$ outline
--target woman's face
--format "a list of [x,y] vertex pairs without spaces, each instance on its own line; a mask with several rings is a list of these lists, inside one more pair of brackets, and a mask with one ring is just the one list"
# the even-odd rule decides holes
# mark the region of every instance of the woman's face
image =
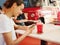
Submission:
[[24,8],[24,4],[21,4],[20,7],[21,10],[25,9]]
[[16,4],[15,8],[11,9],[13,10],[13,14],[15,17],[19,15],[21,12],[23,8],[24,10],[24,4],[19,5],[21,6],[17,6]]

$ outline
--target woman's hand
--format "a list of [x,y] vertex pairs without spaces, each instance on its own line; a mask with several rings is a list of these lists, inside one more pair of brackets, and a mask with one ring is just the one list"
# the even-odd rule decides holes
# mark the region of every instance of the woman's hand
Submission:
[[35,25],[34,24],[32,25],[31,26],[27,28],[26,32],[28,33],[32,33],[33,29],[34,31]]

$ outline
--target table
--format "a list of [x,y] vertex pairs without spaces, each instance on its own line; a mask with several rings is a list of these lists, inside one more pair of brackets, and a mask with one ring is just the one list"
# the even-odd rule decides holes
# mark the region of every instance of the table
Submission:
[[[43,27],[43,33],[41,34],[37,34],[36,25],[35,28],[31,34],[29,35],[28,36],[39,39],[43,39],[42,40],[54,42],[60,44],[60,34],[59,36],[60,32],[60,26],[51,24],[44,24]],[[25,31],[23,30],[16,30],[16,33],[24,34]]]

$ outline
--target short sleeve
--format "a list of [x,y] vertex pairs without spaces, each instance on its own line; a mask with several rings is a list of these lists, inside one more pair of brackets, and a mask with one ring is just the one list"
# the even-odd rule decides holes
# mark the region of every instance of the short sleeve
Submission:
[[9,20],[7,19],[9,18],[3,18],[5,19],[1,18],[0,19],[0,33],[4,33],[12,31],[11,29],[12,27],[10,26],[12,26]]
[[17,20],[21,20],[26,18],[25,17],[24,13],[22,14],[20,14],[17,18]]

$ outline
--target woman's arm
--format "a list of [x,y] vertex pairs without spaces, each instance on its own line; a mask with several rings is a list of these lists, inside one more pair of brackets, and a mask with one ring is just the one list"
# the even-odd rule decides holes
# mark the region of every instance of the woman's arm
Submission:
[[16,31],[16,29],[23,30],[27,30],[28,26],[24,26],[16,25],[15,23],[14,27]]
[[36,24],[33,24],[28,26],[24,26],[16,25],[15,23],[14,28],[16,30],[28,30],[26,29],[32,26]]
[[25,19],[21,20],[16,20],[15,18],[14,22],[19,23],[23,22],[27,22],[28,20]]
[[3,34],[4,39],[7,45],[18,45],[18,43],[20,43],[25,37],[31,33],[34,28],[29,28],[31,29],[27,29],[26,31],[22,36],[15,40],[12,40],[12,32],[4,33]]
[[28,13],[24,13],[25,19],[28,20]]

